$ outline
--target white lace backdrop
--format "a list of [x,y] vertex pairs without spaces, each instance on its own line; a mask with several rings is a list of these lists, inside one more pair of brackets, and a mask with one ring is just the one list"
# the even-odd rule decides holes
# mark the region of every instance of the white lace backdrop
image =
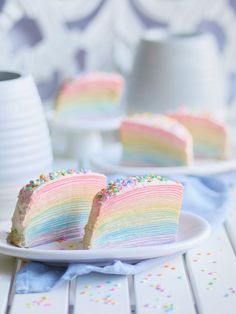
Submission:
[[31,72],[37,81],[41,96],[46,103],[56,95],[60,82],[64,79],[85,70],[96,69],[115,69],[125,74],[130,71],[136,46],[143,31],[154,27],[182,32],[200,30],[212,33],[216,39],[219,49],[222,54],[229,81],[229,89],[228,100],[230,104],[236,101],[236,0],[0,0],[0,69],[20,70]]

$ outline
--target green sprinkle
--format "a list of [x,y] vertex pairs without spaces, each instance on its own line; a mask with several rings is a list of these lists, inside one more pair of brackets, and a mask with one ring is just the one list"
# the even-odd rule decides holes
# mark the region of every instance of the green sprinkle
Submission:
[[161,176],[160,181],[166,181],[169,180],[165,177],[162,177]]

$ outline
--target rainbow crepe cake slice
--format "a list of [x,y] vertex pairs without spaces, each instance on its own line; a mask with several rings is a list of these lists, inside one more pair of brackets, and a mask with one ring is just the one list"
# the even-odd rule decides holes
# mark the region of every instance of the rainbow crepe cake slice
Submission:
[[92,72],[83,74],[77,78],[65,83],[62,87],[58,95],[56,105],[56,116],[60,118],[92,117],[103,116],[113,116],[121,113],[121,101],[123,90],[124,81],[122,76],[116,73],[96,72]]
[[157,245],[166,243],[170,243],[176,240],[178,230],[179,218],[183,195],[183,187],[179,182],[171,181],[161,176],[145,176],[133,177],[118,180],[109,184],[107,188],[99,192],[94,199],[88,222],[85,228],[85,233],[83,243],[85,249],[94,249],[125,248]]
[[90,172],[82,172],[78,173],[73,170],[54,172],[47,175],[40,175],[39,179],[32,181],[23,187],[19,193],[18,200],[12,220],[12,228],[7,241],[21,247],[31,247],[55,241],[60,239],[75,238],[79,238],[83,236],[84,232],[84,227],[87,222],[93,199],[97,192],[106,186],[106,178],[104,175]]
[[200,158],[226,159],[229,155],[229,139],[227,127],[225,123],[221,122],[216,119],[211,115],[202,113],[195,113],[189,112],[185,110],[181,110],[177,112],[170,113],[167,115],[179,122],[187,128],[191,134],[193,138],[193,144],[194,156]]
[[124,119],[120,128],[120,137],[123,150],[123,159],[124,163],[129,165],[154,166],[181,166],[191,164],[193,158],[192,137],[188,130],[185,127],[175,120],[163,115],[153,114],[137,114]]

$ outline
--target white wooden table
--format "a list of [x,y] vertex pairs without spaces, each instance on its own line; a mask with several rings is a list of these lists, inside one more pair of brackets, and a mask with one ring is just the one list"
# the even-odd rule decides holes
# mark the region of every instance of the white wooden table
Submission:
[[7,313],[16,314],[39,313],[62,314],[67,313],[90,314],[96,313],[107,314],[124,314],[128,313],[147,314],[161,313],[192,314],[196,313],[207,314],[236,314],[236,308],[236,210],[231,210],[225,225],[216,231],[207,242],[183,255],[150,270],[132,277],[96,274],[83,275],[75,281],[64,284],[47,293],[19,295],[14,294],[14,278],[16,269],[20,267],[21,261],[7,256],[0,255],[0,314]]

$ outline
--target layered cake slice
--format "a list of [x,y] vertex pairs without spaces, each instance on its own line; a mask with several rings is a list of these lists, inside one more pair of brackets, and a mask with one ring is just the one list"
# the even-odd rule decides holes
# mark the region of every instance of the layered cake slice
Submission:
[[120,129],[120,137],[123,150],[123,159],[126,164],[130,165],[177,166],[187,165],[191,163],[193,158],[192,137],[188,130],[185,127],[175,120],[163,115],[145,114],[136,114],[125,119],[122,123]]
[[109,116],[116,115],[121,113],[121,99],[123,91],[124,81],[122,76],[116,73],[96,72],[92,72],[83,74],[77,78],[65,83],[62,87],[58,95],[56,105],[56,113],[57,117],[67,118],[84,117]]
[[93,199],[97,192],[106,186],[106,178],[104,175],[90,172],[82,172],[78,173],[73,170],[54,172],[47,175],[40,175],[39,179],[32,181],[21,189],[12,220],[12,228],[7,241],[21,247],[31,247],[43,244],[65,238],[82,237],[84,233],[84,227],[87,222]]
[[137,247],[142,246],[157,245],[172,242],[176,240],[178,228],[179,218],[183,195],[183,187],[179,182],[171,181],[161,176],[145,176],[133,177],[118,180],[109,184],[107,188],[99,192],[94,199],[88,222],[85,228],[85,234],[83,244],[85,249],[114,248]]
[[186,127],[191,134],[193,138],[193,144],[194,156],[200,158],[226,159],[229,154],[229,139],[227,127],[224,123],[217,120],[212,116],[208,114],[191,113],[183,110],[178,112],[169,113],[168,116],[174,119]]

